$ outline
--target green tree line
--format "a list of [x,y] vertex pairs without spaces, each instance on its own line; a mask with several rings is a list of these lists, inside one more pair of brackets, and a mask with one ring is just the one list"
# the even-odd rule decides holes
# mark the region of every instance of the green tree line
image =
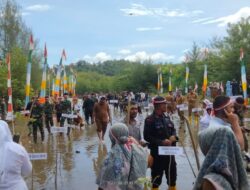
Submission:
[[[196,81],[200,90],[203,82],[204,63],[208,65],[208,82],[212,81],[225,82],[234,78],[240,82],[240,64],[239,60],[240,48],[243,48],[245,53],[245,61],[248,81],[250,84],[250,67],[249,63],[250,59],[250,17],[246,18],[242,18],[237,24],[229,24],[227,27],[227,32],[226,36],[219,38],[215,38],[211,37],[211,41],[206,46],[209,50],[207,57],[204,57],[204,47],[194,42],[187,55],[190,60],[186,63],[182,62],[174,64],[170,62],[162,63],[155,63],[150,60],[143,62],[132,62],[125,60],[111,60],[100,63],[93,64],[82,60],[71,65],[77,76],[77,81],[76,90],[77,94],[82,94],[92,92],[117,92],[130,90],[135,91],[146,91],[150,93],[156,93],[157,77],[157,71],[160,66],[163,73],[164,92],[168,90],[168,81],[170,73],[170,69],[172,69],[172,83],[173,89],[178,88],[184,89],[185,85],[185,68],[186,64],[189,66],[190,72],[189,84],[193,87]],[[29,47],[29,37],[32,33],[32,29],[27,26],[23,20],[21,14],[21,8],[15,0],[2,0],[0,4],[0,60],[1,64],[0,69],[0,95],[7,98],[7,67],[4,60],[7,53],[11,53],[12,81],[14,106],[24,105],[27,60]],[[42,70],[42,51],[39,46],[38,39],[35,39],[35,49],[32,58],[31,96],[40,89]],[[67,72],[71,69],[66,66]]]

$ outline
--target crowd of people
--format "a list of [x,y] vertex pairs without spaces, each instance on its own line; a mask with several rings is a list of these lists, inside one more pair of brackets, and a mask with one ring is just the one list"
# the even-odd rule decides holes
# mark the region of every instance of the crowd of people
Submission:
[[[177,190],[177,164],[174,155],[159,155],[160,146],[173,147],[178,145],[179,138],[175,129],[185,127],[185,110],[188,115],[187,122],[192,122],[196,125],[200,125],[199,139],[199,146],[205,158],[197,176],[193,190],[205,190],[232,189],[246,190],[250,189],[247,177],[246,168],[243,161],[248,151],[248,143],[246,135],[249,130],[244,125],[244,116],[246,109],[243,98],[239,97],[233,99],[227,96],[217,96],[214,100],[204,99],[200,101],[198,96],[194,90],[190,88],[186,96],[182,95],[181,91],[169,92],[166,97],[158,96],[151,99],[146,93],[140,93],[124,92],[118,95],[104,94],[97,95],[93,93],[82,97],[81,101],[74,96],[70,101],[66,92],[62,97],[52,99],[47,96],[43,106],[37,97],[33,97],[31,101],[25,108],[30,111],[25,115],[31,119],[28,125],[30,129],[29,135],[33,134],[33,141],[37,144],[37,130],[39,129],[42,143],[44,141],[43,118],[47,129],[47,134],[51,134],[51,127],[55,126],[53,117],[59,127],[64,127],[66,123],[82,127],[86,125],[95,126],[101,144],[104,140],[108,124],[112,124],[108,132],[112,147],[101,165],[96,182],[100,190],[107,190],[118,189],[125,190],[144,189],[144,184],[137,180],[146,177],[147,168],[151,168],[151,190],[159,190],[164,173],[169,190]],[[20,189],[28,189],[21,177],[28,175],[31,170],[31,165],[26,152],[22,146],[13,142],[7,123],[0,121],[0,153],[4,159],[0,159],[0,189],[7,189],[16,186]],[[125,117],[118,123],[112,123],[111,110],[111,103],[115,111],[118,107]],[[141,113],[143,105],[151,102],[154,107],[151,114],[144,118]],[[172,117],[176,112],[179,117],[178,127]],[[71,127],[67,126],[67,135],[70,135]],[[76,117],[66,117],[71,114]],[[9,156],[13,158],[8,160]]]

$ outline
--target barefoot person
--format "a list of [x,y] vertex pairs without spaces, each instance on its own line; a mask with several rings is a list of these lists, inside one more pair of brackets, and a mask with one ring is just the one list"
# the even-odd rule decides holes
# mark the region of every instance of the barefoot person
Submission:
[[94,105],[93,114],[94,121],[96,125],[97,129],[97,133],[100,141],[104,141],[104,136],[106,132],[107,126],[109,122],[112,122],[111,118],[110,111],[108,104],[106,101],[106,99],[103,95],[100,99],[100,101]]

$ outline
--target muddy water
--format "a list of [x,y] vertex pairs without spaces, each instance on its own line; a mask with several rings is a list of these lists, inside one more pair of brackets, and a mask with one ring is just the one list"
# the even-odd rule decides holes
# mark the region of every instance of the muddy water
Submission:
[[[48,156],[47,160],[40,160],[32,161],[33,167],[32,175],[26,179],[29,189],[33,189],[37,190],[42,189],[52,189],[65,190],[67,189],[76,190],[80,189],[85,190],[93,190],[97,189],[95,182],[96,177],[103,159],[110,149],[110,142],[107,133],[105,137],[105,144],[99,144],[96,132],[95,126],[90,125],[85,127],[84,130],[74,129],[69,137],[58,134],[49,135],[44,127],[46,138],[43,144],[41,143],[39,131],[38,134],[38,144],[32,144],[32,137],[27,137],[28,131],[26,125],[27,122],[22,119],[17,119],[16,132],[21,133],[21,141],[29,153],[40,153],[47,152]],[[183,189],[187,190],[192,188],[193,183],[195,179],[187,159],[186,155],[176,157],[178,173],[177,185],[178,189]],[[192,165],[197,174],[196,164],[191,146],[191,142],[185,126],[179,129],[179,123],[178,119],[175,119],[175,123],[177,127],[177,131],[179,136],[182,140]],[[113,123],[121,121],[124,116],[115,112],[113,119]],[[166,181],[164,177],[161,187],[161,189],[167,189]],[[148,169],[147,176],[150,176],[150,169]],[[200,155],[200,159],[202,160],[202,155]],[[146,113],[144,113],[145,118]]]

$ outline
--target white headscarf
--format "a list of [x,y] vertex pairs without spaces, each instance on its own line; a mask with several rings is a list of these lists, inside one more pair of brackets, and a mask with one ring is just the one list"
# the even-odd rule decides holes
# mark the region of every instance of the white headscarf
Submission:
[[0,121],[0,153],[1,157],[0,162],[0,178],[1,176],[1,175],[4,169],[4,158],[3,160],[5,153],[5,147],[6,143],[14,141],[12,140],[12,136],[9,128],[7,123],[5,121],[1,120]]

